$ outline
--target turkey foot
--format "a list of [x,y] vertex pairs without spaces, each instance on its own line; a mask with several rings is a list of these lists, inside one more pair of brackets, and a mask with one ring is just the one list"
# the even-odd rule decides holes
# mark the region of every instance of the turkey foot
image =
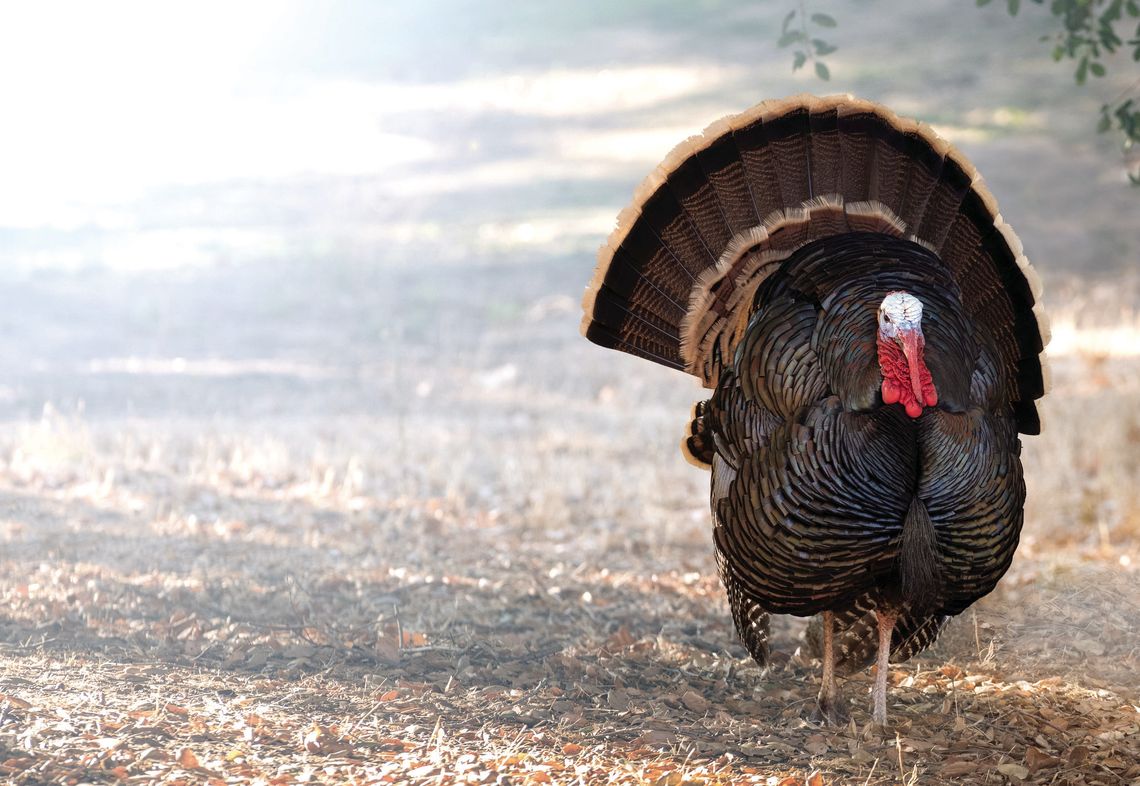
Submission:
[[838,688],[834,665],[834,616],[832,612],[823,612],[823,661],[821,685],[816,708],[811,715],[811,720],[829,726],[839,726],[845,724],[849,716]]
[[825,726],[838,727],[845,725],[849,719],[849,714],[841,695],[838,690],[834,690],[830,694],[820,693],[817,700],[817,705],[809,715],[809,720]]

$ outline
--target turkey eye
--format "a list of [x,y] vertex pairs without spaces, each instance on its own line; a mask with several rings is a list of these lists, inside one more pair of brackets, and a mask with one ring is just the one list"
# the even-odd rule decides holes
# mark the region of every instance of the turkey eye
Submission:
[[883,317],[886,322],[889,323],[892,321],[889,315],[889,314],[884,313]]

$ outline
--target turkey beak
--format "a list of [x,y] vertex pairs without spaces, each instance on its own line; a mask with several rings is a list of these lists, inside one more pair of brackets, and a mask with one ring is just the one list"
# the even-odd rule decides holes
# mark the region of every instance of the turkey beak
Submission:
[[901,340],[903,353],[908,363],[909,379],[917,402],[922,406],[924,399],[921,383],[920,367],[923,363],[923,352],[922,333],[917,329],[900,329],[898,334]]

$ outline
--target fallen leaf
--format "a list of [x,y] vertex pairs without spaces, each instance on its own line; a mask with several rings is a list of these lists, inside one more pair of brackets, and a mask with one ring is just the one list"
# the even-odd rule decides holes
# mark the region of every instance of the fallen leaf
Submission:
[[612,689],[607,696],[607,703],[610,708],[615,710],[622,711],[628,709],[630,700],[627,691],[620,689]]
[[805,741],[805,749],[810,753],[814,755],[821,755],[827,752],[829,748],[827,741],[821,734],[815,734],[808,737]]
[[651,730],[646,732],[631,743],[636,746],[667,745],[675,743],[677,739],[676,735],[672,733],[660,730]]
[[1067,758],[1069,763],[1073,765],[1078,765],[1082,763],[1088,758],[1090,751],[1088,747],[1081,745],[1071,748],[1068,753]]
[[17,709],[27,709],[31,707],[31,704],[15,696],[4,694],[0,694],[0,702],[4,702]]
[[1031,746],[1026,749],[1026,764],[1032,774],[1041,769],[1058,766],[1062,764],[1062,760],[1058,758],[1045,753]]
[[708,711],[710,704],[707,699],[695,691],[689,690],[681,696],[681,701],[684,706],[690,710],[697,713],[704,713]]
[[814,771],[809,777],[807,781],[807,786],[825,786],[825,782],[820,771]]
[[562,749],[562,753],[566,755],[575,755],[579,753],[583,750],[582,746],[575,743],[566,743]]
[[164,705],[165,712],[179,716],[187,716],[189,713],[189,709],[185,707],[170,703]]
[[975,761],[963,760],[959,760],[946,763],[940,768],[940,774],[944,776],[951,777],[960,776],[970,774],[976,771],[978,766]]
[[375,642],[374,653],[378,660],[389,665],[394,665],[400,662],[402,656],[401,649],[398,642],[394,636],[385,635],[378,638]]
[[195,753],[188,747],[182,747],[178,753],[177,760],[179,765],[186,769],[195,769],[200,767],[199,761]]
[[1025,766],[1010,762],[1011,763],[1000,764],[997,768],[999,772],[1011,778],[1018,780],[1023,780],[1029,775],[1029,771]]

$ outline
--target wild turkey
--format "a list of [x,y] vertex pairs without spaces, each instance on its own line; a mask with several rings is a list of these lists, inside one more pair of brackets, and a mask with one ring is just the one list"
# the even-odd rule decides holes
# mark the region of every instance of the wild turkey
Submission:
[[1041,429],[1035,403],[1046,391],[1047,370],[1040,355],[1047,340],[1039,280],[974,167],[928,127],[851,96],[799,96],[760,104],[680,144],[642,184],[605,246],[584,299],[583,333],[589,340],[695,375],[714,394],[697,405],[681,448],[692,462],[711,469],[715,553],[738,633],[756,662],[767,662],[769,614],[822,615],[820,714],[827,723],[844,718],[835,672],[866,665],[878,649],[872,719],[885,725],[887,659],[904,660],[932,643],[945,621],[991,591],[1010,565],[1020,534],[1025,493],[1018,434],[1036,434]]

